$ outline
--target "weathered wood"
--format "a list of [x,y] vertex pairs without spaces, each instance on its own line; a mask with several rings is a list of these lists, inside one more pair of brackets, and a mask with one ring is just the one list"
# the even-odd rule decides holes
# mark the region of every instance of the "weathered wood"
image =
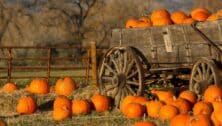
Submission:
[[[160,67],[173,67],[190,66],[201,57],[211,57],[217,59],[221,59],[221,55],[218,56],[218,53],[213,46],[208,43],[192,28],[190,24],[183,24],[179,25],[159,26],[145,28],[123,29],[114,29],[112,32],[112,42],[110,46],[111,47],[115,46],[119,46],[120,42],[122,46],[132,46],[140,50],[146,57],[150,64],[154,64]],[[220,48],[222,48],[222,20],[216,20],[218,21],[205,22],[201,22],[197,23],[197,28],[201,30],[204,34]],[[169,45],[165,45],[166,41]],[[172,46],[172,52],[171,49],[171,44]]]
[[95,86],[99,86],[97,84],[98,81],[97,80],[97,69],[96,54],[96,42],[91,42],[91,57],[92,71],[92,82]]

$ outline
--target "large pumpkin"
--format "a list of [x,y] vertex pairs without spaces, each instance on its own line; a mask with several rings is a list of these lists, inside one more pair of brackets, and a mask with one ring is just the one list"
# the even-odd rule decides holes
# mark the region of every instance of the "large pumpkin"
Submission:
[[157,96],[159,100],[164,102],[165,103],[171,103],[173,101],[174,97],[174,93],[172,91],[168,91],[156,90],[151,90],[151,92],[152,94]]
[[59,95],[61,95],[70,96],[72,93],[76,88],[77,87],[75,81],[70,77],[64,77],[64,79],[58,79],[55,85],[55,92]]
[[120,106],[120,110],[124,113],[125,109],[127,105],[128,104],[133,102],[136,98],[136,96],[128,95],[130,96],[126,96],[121,102]]
[[35,79],[33,80],[32,80],[30,84],[27,89],[28,89],[29,92],[39,94],[44,94],[49,93],[50,89],[50,87],[47,81],[43,79]]
[[98,94],[95,94],[91,99],[92,102],[96,110],[96,111],[100,112],[104,112],[108,110],[110,106],[110,101],[108,97]]
[[9,93],[14,92],[12,91],[18,90],[18,88],[14,83],[10,82],[9,82],[5,84],[4,84],[3,88],[2,88],[4,92]]
[[180,113],[180,114],[184,114],[189,112],[190,111],[192,107],[190,102],[185,99],[181,98],[178,98],[172,102],[171,105],[172,105],[178,108]]
[[88,101],[84,100],[74,100],[72,103],[72,113],[74,114],[78,114],[76,115],[81,114],[86,114],[90,112],[91,106],[90,108],[90,103]]
[[35,112],[37,107],[36,102],[31,96],[25,96],[27,97],[22,97],[20,98],[16,107],[16,111],[20,114],[30,114]]

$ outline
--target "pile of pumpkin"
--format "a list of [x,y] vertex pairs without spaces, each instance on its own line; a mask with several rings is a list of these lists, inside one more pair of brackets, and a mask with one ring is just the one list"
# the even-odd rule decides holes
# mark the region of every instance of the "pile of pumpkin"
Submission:
[[[151,118],[160,120],[165,121],[169,121],[169,126],[221,126],[222,124],[222,88],[215,85],[210,85],[204,92],[202,99],[198,99],[197,95],[194,92],[187,90],[180,92],[177,98],[172,91],[168,91],[152,90],[151,93],[157,96],[157,98],[153,100],[148,100],[147,98],[138,96],[128,96],[124,98],[121,104],[120,108],[123,114],[128,118],[138,118],[144,116],[144,114]],[[134,126],[155,126],[155,123],[148,121],[142,121],[137,125]],[[143,124],[145,125],[138,125]]]
[[158,9],[153,11],[150,16],[145,16],[141,17],[138,19],[133,18],[126,21],[125,27],[128,28],[141,28],[153,26],[161,26],[175,24],[188,24],[192,23],[196,21],[202,21],[200,22],[209,21],[214,21],[220,19],[222,19],[222,9],[221,9],[214,13],[211,13],[208,9],[204,8],[194,8],[188,16],[184,11],[178,10],[176,11],[171,14],[165,9]]
[[[26,91],[32,94],[32,95],[22,96],[18,101],[15,107],[18,114],[23,115],[21,114],[26,114],[26,115],[34,113],[37,111],[38,107],[36,102],[37,100],[33,97],[33,94],[36,95],[44,96],[45,94],[52,93],[56,93],[57,95],[54,100],[52,108],[53,108],[52,112],[52,116],[54,120],[60,121],[70,117],[73,115],[86,114],[90,112],[93,108],[97,111],[99,112],[103,112],[109,109],[110,104],[109,101],[110,101],[108,97],[102,95],[96,94],[95,95],[91,97],[91,100],[83,99],[70,99],[69,97],[77,87],[77,86],[74,80],[70,77],[66,77],[62,79],[58,79],[55,85],[52,90],[47,80],[41,79],[33,79],[30,84],[26,86],[25,91]],[[6,93],[11,93],[20,89],[18,87],[15,83],[9,82],[5,84],[4,84],[1,90]]]

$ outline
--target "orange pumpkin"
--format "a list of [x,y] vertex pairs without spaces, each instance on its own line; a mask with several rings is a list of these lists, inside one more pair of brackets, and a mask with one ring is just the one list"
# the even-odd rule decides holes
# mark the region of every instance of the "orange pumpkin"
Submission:
[[148,101],[146,104],[146,108],[148,115],[149,116],[154,118],[158,118],[159,116],[159,112],[162,106],[164,106],[164,103],[160,101]]
[[170,105],[165,105],[161,107],[159,113],[159,118],[162,120],[170,120],[179,113],[179,109],[178,111],[177,107]]
[[216,13],[212,14],[207,18],[207,21],[214,21],[219,19],[219,15]]
[[136,96],[136,99],[132,102],[137,103],[138,103],[142,105],[145,105],[148,100],[146,97],[140,96]]
[[162,101],[167,104],[167,103],[171,103],[173,101],[174,97],[174,93],[171,91],[167,91],[155,90],[151,90],[151,92],[152,94],[157,96],[160,101]]
[[85,114],[89,113],[91,108],[90,109],[90,105],[88,101],[84,100],[74,100],[72,103],[72,113],[75,114]]
[[39,94],[44,94],[49,93],[50,87],[47,81],[43,79],[35,79],[33,80],[32,80],[30,84],[27,88],[29,92]]
[[187,18],[183,20],[183,24],[190,24],[196,21],[192,18]]
[[215,116],[215,112],[214,111],[211,115],[211,119],[214,126],[221,126],[220,123]]
[[197,95],[193,92],[188,90],[184,90],[186,91],[182,91],[179,95],[179,98],[182,98],[188,100],[190,103],[195,104],[197,101]]
[[215,120],[217,120],[221,125],[222,123],[222,118],[221,114],[222,112],[222,108],[221,108],[217,110],[216,110],[212,113],[214,113]]
[[0,120],[0,126],[6,126],[6,123],[4,121]]
[[37,107],[36,102],[31,96],[25,96],[27,97],[22,97],[20,98],[16,107],[16,111],[20,114],[30,114],[35,112]]
[[54,101],[53,105],[53,109],[66,107],[67,109],[71,109],[72,105],[71,99],[70,101],[66,96],[57,96]]
[[211,14],[211,13],[208,9],[204,8],[196,8],[192,10],[191,15],[192,18],[198,21],[203,21],[207,20],[207,19]]
[[10,82],[9,82],[5,84],[4,84],[3,88],[2,88],[4,92],[9,93],[14,92],[12,91],[18,90],[18,88],[14,83]]
[[53,109],[52,115],[53,113],[53,119],[57,121],[60,121],[70,117],[71,115],[71,110],[68,108],[64,106],[62,107]]
[[188,18],[188,16],[182,11],[179,10],[174,12],[171,14],[171,19],[175,24],[179,24],[183,23],[184,19]]
[[[136,24],[140,26],[139,27],[143,24],[146,26],[144,27],[147,27],[152,26],[152,22],[150,18],[148,17],[142,16],[144,17],[140,17],[139,20],[138,18],[139,24]],[[137,26],[137,27],[138,27],[138,26]]]
[[187,125],[190,118],[190,115],[188,114],[180,114],[178,115],[177,115],[171,119],[170,124],[170,126],[189,126]]
[[91,99],[91,100],[97,112],[104,112],[108,110],[110,106],[110,102],[108,97],[98,94],[94,95]]
[[127,104],[126,108],[127,108],[125,112],[123,114],[128,118],[137,118],[143,116],[144,112],[144,110],[142,106],[143,105],[141,105],[137,103],[130,103],[128,104]]
[[210,116],[213,111],[213,108],[211,104],[201,101],[199,102],[197,102],[193,107],[193,114],[196,115],[202,114],[205,115]]
[[189,126],[212,126],[211,123],[210,118],[209,120],[208,116],[199,114],[200,115],[195,115],[190,117],[190,119],[188,123],[189,123]]
[[140,122],[136,122],[133,126],[156,126],[156,124],[150,121],[138,121]]
[[179,109],[179,113],[184,114],[184,113],[188,113],[191,109],[191,107],[190,102],[185,99],[181,98],[179,98],[175,100],[170,104],[178,108]]
[[222,108],[222,103],[221,99],[217,99],[216,101],[212,102],[213,108],[214,111],[218,110]]
[[70,77],[64,77],[64,79],[58,79],[55,85],[55,92],[59,95],[61,95],[70,96],[72,93],[77,87],[75,81]]
[[151,20],[152,22],[156,21],[160,19],[169,19],[170,17],[170,13],[165,9],[156,9],[158,10],[154,10],[151,14]]
[[130,96],[126,96],[121,102],[120,106],[120,110],[124,113],[125,109],[127,105],[128,104],[133,102],[137,97],[135,96],[128,95]]
[[153,26],[160,26],[171,25],[172,23],[171,19],[169,18],[164,18],[162,19],[158,19],[153,21]]
[[144,28],[152,26],[152,24],[146,22],[142,22],[140,21],[136,24],[138,25],[134,28]]
[[221,99],[222,97],[222,89],[219,87],[215,85],[212,85],[208,86],[208,87],[204,92],[203,100],[206,102],[212,102],[216,100],[217,99]]
[[138,21],[137,19],[128,19],[125,26],[127,28],[133,28],[137,27]]

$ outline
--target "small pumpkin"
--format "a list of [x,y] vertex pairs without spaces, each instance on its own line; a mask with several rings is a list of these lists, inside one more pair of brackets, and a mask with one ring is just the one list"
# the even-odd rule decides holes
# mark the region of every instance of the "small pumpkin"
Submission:
[[155,126],[157,125],[153,122],[149,121],[140,121],[136,122],[133,126]]
[[4,92],[9,93],[10,93],[14,91],[19,89],[18,88],[15,83],[9,82],[5,84],[4,85],[2,88]]
[[29,85],[29,86],[26,87],[26,91],[27,90],[32,93],[41,94],[45,94],[49,93],[50,87],[48,83],[45,79],[33,79]]
[[71,99],[70,101],[66,96],[57,96],[54,101],[53,104],[53,109],[66,107],[67,109],[71,109],[72,105]]
[[165,9],[162,8],[154,10],[151,14],[151,20],[152,22],[156,21],[160,19],[169,19],[170,17],[170,13]]
[[192,10],[191,15],[192,18],[198,21],[203,21],[207,20],[207,19],[211,14],[211,13],[208,9],[204,8],[196,8]]
[[74,80],[70,77],[65,77],[62,79],[58,79],[55,85],[55,92],[59,95],[70,96],[72,93],[77,87],[77,86]]
[[109,98],[103,95],[97,94],[95,94],[91,99],[92,102],[97,112],[104,112],[108,110],[110,106],[110,102]]
[[215,101],[217,100],[215,99],[221,99],[222,97],[222,89],[216,85],[212,85],[208,86],[208,88],[204,91],[203,100],[203,101],[207,102],[211,102],[211,103]]
[[136,98],[136,96],[129,95],[129,96],[124,97],[122,101],[121,100],[120,109],[124,114],[125,109],[127,105],[128,104],[133,102]]
[[149,116],[154,118],[158,118],[159,116],[159,112],[161,107],[164,106],[164,103],[160,101],[148,101],[146,104],[146,108],[148,115]]
[[143,106],[137,103],[131,103],[127,104],[126,108],[127,108],[123,114],[128,118],[133,119],[131,118],[136,118],[141,117],[144,113],[144,111]]
[[16,111],[20,114],[30,114],[35,112],[37,107],[36,102],[31,96],[24,96],[26,97],[21,97],[18,102],[16,107]]
[[174,23],[175,24],[182,24],[184,20],[185,19],[189,17],[185,14],[185,12],[179,10],[174,12],[171,14],[171,19]]
[[189,90],[184,90],[186,91],[182,91],[179,95],[179,98],[182,98],[188,100],[190,103],[195,104],[197,101],[197,94],[196,94],[193,92]]
[[188,114],[181,114],[174,116],[170,121],[170,125],[168,126],[189,126],[187,125],[190,118],[190,115]]
[[210,118],[209,120],[208,116],[200,114],[198,115],[194,115],[190,117],[188,124],[190,126],[212,126],[211,123]]
[[81,114],[86,114],[90,112],[91,108],[89,102],[85,100],[74,100],[72,103],[72,113],[74,114],[78,114],[76,115]]
[[175,97],[173,92],[172,91],[168,91],[156,90],[151,90],[151,92],[152,94],[157,96],[160,101],[162,101],[167,104],[167,103],[171,103],[173,101],[174,97]]
[[170,105],[165,105],[161,107],[159,113],[159,118],[162,120],[170,120],[179,113],[179,111],[177,107]]
[[190,24],[196,21],[197,20],[195,20],[192,18],[187,18],[183,20],[183,24]]
[[61,107],[53,109],[52,113],[53,115],[53,119],[57,121],[60,121],[70,117],[71,115],[71,110],[65,106]]
[[133,28],[137,27],[138,21],[137,19],[131,18],[133,19],[128,19],[126,22],[126,23],[125,27],[128,28]]
[[200,101],[201,102],[196,102],[198,103],[194,104],[193,109],[193,114],[196,115],[202,114],[205,115],[210,116],[213,111],[213,108],[211,104],[206,102]]
[[182,98],[178,98],[176,99],[170,104],[178,108],[179,109],[179,113],[184,114],[184,113],[188,113],[191,109],[192,108],[190,102],[185,99]]

